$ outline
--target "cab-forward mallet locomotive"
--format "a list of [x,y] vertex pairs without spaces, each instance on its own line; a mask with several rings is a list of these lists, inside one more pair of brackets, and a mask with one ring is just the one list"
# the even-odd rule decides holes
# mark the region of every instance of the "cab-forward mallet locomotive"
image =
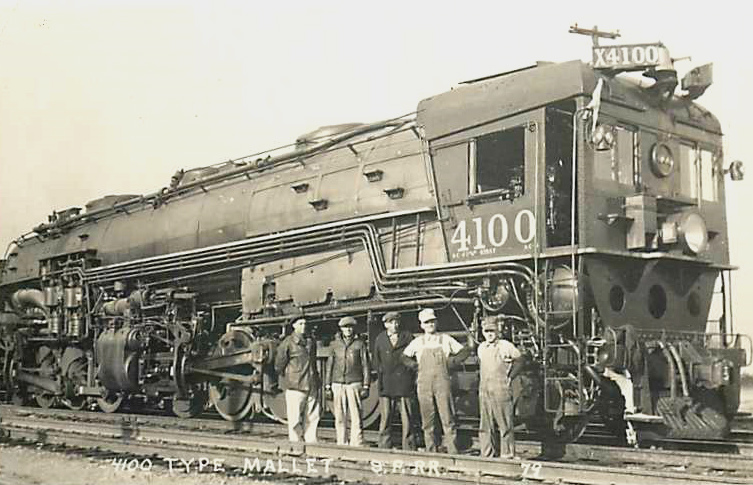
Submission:
[[[409,328],[418,331],[416,312],[434,307],[442,329],[464,339],[476,335],[481,317],[496,315],[505,333],[527,356],[523,373],[515,380],[516,418],[570,440],[578,436],[589,419],[598,417],[624,436],[648,426],[676,437],[724,436],[739,403],[740,368],[746,364],[746,339],[732,332],[724,176],[741,177],[739,161],[723,169],[721,125],[713,115],[693,101],[710,85],[711,66],[696,68],[682,79],[682,87],[666,48],[660,44],[599,46],[595,41],[593,62],[544,63],[463,83],[452,90],[421,101],[413,114],[377,123],[331,125],[299,137],[293,147],[176,173],[168,187],[148,195],[109,195],[80,207],[58,211],[10,246],[3,261],[0,300],[2,386],[6,401],[80,409],[94,404],[111,413],[123,405],[168,406],[180,417],[192,417],[211,406],[227,420],[246,419],[258,412],[283,421],[286,409],[272,364],[277,345],[290,319],[302,314],[316,325],[320,359],[326,359],[338,317],[352,315],[370,340],[380,331],[383,313],[398,310]],[[473,356],[455,370],[453,385],[459,414],[477,416],[477,367]],[[363,408],[367,424],[377,418],[377,393],[374,387]]]

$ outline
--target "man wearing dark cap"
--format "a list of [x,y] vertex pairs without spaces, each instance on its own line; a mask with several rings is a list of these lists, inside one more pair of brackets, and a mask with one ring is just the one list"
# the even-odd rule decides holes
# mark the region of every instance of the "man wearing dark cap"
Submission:
[[480,411],[480,418],[479,441],[482,457],[493,457],[500,453],[501,442],[501,458],[513,458],[515,454],[513,411],[513,396],[511,390],[513,363],[520,360],[521,355],[517,348],[510,342],[500,337],[497,317],[487,315],[482,322],[482,330],[485,340],[479,345],[478,354],[480,369],[479,397]]
[[379,432],[379,448],[392,448],[392,439],[390,431],[390,425],[396,412],[399,408],[402,425],[402,449],[407,450],[415,450],[418,436],[417,429],[417,406],[415,394],[415,372],[403,363],[401,356],[404,350],[413,339],[412,333],[400,329],[400,313],[392,311],[385,314],[382,320],[385,328],[375,339],[374,348],[374,366],[378,372],[379,382],[380,410],[381,418]]
[[320,417],[320,380],[316,363],[316,340],[306,335],[307,323],[304,318],[297,318],[293,324],[293,332],[283,340],[277,349],[275,360],[275,367],[281,387],[285,390],[286,407],[289,436],[290,441],[296,442],[304,440],[308,443],[317,443],[317,428]]
[[355,319],[349,316],[341,318],[338,324],[340,331],[331,345],[332,353],[327,362],[327,378],[325,388],[329,397],[333,399],[337,445],[346,445],[346,416],[350,413],[350,446],[362,446],[362,433],[361,400],[368,397],[370,384],[370,366],[367,343],[354,335]]

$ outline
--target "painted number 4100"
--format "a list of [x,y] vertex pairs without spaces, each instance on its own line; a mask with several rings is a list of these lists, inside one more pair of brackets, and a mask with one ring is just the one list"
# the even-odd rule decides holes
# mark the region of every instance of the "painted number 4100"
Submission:
[[[466,220],[460,220],[449,242],[458,245],[457,251],[462,252],[473,250],[484,250],[490,247],[496,248],[504,246],[509,238],[510,228],[506,216],[498,213],[491,216],[485,224],[482,217],[471,218],[471,227],[469,228]],[[528,209],[517,212],[513,224],[514,238],[521,244],[529,243],[535,236],[535,218],[533,213]]]

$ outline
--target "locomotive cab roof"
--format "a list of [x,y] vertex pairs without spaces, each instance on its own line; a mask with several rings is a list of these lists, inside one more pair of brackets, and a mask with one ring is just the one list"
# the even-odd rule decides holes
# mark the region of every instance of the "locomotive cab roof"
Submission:
[[[643,112],[657,108],[649,87],[627,75],[610,72],[602,72],[579,60],[560,63],[539,63],[531,67],[466,82],[449,91],[422,100],[418,106],[418,122],[425,127],[426,137],[431,141],[454,133],[566,99],[579,96],[591,96],[599,79],[604,79],[603,100]],[[660,107],[670,112],[673,122],[686,124],[721,135],[721,125],[714,115],[688,98],[673,95]]]

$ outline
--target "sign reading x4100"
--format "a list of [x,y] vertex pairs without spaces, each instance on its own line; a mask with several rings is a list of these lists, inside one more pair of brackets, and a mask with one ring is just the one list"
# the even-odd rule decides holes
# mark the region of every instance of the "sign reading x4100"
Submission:
[[614,69],[627,70],[648,68],[660,65],[671,65],[671,61],[668,50],[661,43],[655,44],[645,44],[602,46],[593,46],[593,67],[599,69]]

